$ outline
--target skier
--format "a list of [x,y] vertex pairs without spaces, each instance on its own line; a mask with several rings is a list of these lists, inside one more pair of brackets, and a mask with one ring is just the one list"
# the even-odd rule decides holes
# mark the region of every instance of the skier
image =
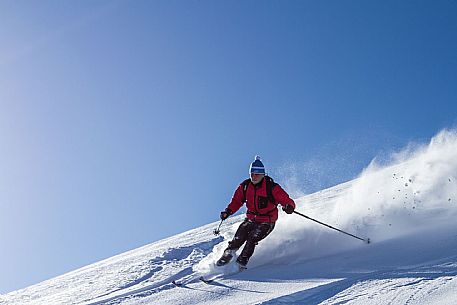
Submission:
[[230,241],[221,258],[217,261],[216,265],[222,266],[230,262],[237,250],[246,242],[245,246],[237,259],[237,262],[240,268],[245,269],[248,262],[254,251],[256,244],[272,232],[275,226],[275,223],[278,218],[278,213],[277,204],[281,204],[283,210],[288,214],[293,214],[295,207],[295,203],[283,189],[268,176],[265,175],[265,168],[259,156],[256,156],[254,161],[250,164],[250,179],[247,179],[238,186],[230,202],[225,210],[220,213],[221,220],[225,220],[231,215],[238,211],[243,204],[246,203],[247,211],[245,220],[241,223],[236,232],[234,238]]

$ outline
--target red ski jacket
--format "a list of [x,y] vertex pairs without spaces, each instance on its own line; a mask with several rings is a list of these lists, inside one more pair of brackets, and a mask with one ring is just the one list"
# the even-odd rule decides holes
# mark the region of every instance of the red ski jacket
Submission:
[[264,178],[259,184],[255,185],[250,181],[246,190],[246,202],[243,202],[244,198],[244,186],[242,182],[236,190],[227,208],[231,211],[231,215],[240,209],[243,204],[246,203],[247,211],[247,218],[251,219],[257,222],[275,222],[278,218],[278,213],[277,204],[284,206],[287,204],[292,205],[295,209],[295,203],[283,189],[280,185],[276,183],[273,185],[272,192],[273,197],[276,202],[271,202],[268,198],[266,186],[266,179]]

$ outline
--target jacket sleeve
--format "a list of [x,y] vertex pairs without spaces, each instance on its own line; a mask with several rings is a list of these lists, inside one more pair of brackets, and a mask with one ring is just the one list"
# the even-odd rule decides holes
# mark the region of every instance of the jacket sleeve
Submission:
[[292,205],[294,208],[295,210],[296,205],[294,201],[289,196],[282,188],[278,183],[272,190],[273,197],[275,198],[276,202],[280,204],[284,207],[287,204]]
[[232,198],[230,203],[228,204],[227,209],[229,209],[231,213],[232,214],[236,213],[241,207],[244,204],[243,199],[243,186],[241,183],[236,190]]

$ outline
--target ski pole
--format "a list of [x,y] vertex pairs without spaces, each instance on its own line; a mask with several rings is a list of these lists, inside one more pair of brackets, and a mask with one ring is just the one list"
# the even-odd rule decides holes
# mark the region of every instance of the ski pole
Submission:
[[221,220],[221,221],[216,229],[213,230],[214,235],[216,235],[216,236],[220,234],[220,229],[221,225],[224,220]]
[[318,223],[327,227],[355,238],[365,242],[368,244],[370,243],[370,239],[369,238],[365,239],[362,238],[352,234],[339,229],[332,226],[319,221],[303,214],[299,212],[295,211],[294,212],[294,213],[299,215],[310,220]]

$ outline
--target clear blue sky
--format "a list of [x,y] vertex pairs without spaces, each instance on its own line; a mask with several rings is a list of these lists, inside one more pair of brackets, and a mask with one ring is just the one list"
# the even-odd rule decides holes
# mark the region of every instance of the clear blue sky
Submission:
[[238,183],[247,177],[249,164],[256,153],[261,155],[270,174],[288,189],[312,192],[354,178],[373,157],[385,155],[414,141],[426,141],[442,128],[455,126],[457,115],[457,1],[169,1],[5,1],[0,2],[0,199],[0,293],[17,289],[157,240],[218,220],[219,211],[224,209]]

